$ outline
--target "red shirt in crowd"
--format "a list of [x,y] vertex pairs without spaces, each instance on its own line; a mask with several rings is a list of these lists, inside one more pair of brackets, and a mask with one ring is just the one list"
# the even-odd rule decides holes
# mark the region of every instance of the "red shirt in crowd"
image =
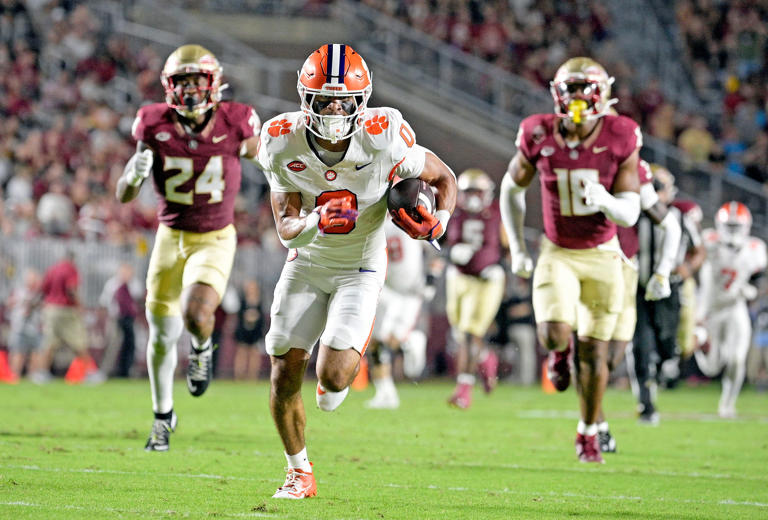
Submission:
[[43,300],[45,304],[49,304],[73,307],[78,305],[76,294],[79,281],[79,274],[75,265],[70,260],[63,260],[51,266],[46,272],[43,281],[42,288]]

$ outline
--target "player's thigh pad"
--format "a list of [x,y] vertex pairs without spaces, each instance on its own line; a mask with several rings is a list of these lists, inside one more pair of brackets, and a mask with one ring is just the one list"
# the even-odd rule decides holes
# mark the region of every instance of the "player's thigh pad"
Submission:
[[182,314],[179,301],[182,287],[182,277],[185,259],[182,254],[180,246],[182,232],[160,224],[157,231],[154,244],[149,263],[147,274],[147,309],[154,314],[160,316],[177,316]]
[[503,281],[493,280],[485,280],[479,277],[460,274],[461,284],[465,286],[459,309],[459,318],[457,327],[460,331],[469,333],[477,337],[483,337],[496,316],[503,297],[505,286]]
[[220,230],[204,233],[192,233],[184,232],[182,240],[182,253],[186,258],[182,280],[182,287],[187,287],[195,283],[202,283],[211,286],[218,294],[219,298],[223,297],[233,264],[236,248],[236,233],[233,225],[229,225]]
[[274,296],[271,308],[271,324],[265,339],[265,348],[267,353],[274,356],[284,355],[290,348],[299,348],[311,353],[325,325],[330,295],[323,282],[311,278],[308,267],[299,267],[294,263],[288,263],[284,267],[274,291]]
[[334,350],[354,349],[362,354],[366,349],[371,336],[377,305],[378,298],[384,281],[385,272],[367,272],[347,271],[333,277],[333,282],[335,289],[329,301],[326,325],[320,341]]
[[570,250],[564,250],[543,237],[540,252],[533,275],[532,290],[532,300],[537,323],[548,322],[561,322],[569,324],[573,329],[576,325],[576,311],[580,294],[580,284],[577,274],[568,261],[568,254]]
[[385,285],[382,289],[376,313],[373,337],[379,341],[387,341],[391,335],[400,343],[404,342],[415,326],[421,309],[422,299],[421,295],[402,294]]
[[637,319],[636,300],[636,296],[638,280],[638,271],[633,265],[623,262],[622,269],[624,284],[624,301],[622,310],[618,316],[612,339],[618,341],[631,341],[633,337]]
[[623,262],[617,252],[594,248],[581,251],[579,255],[575,258],[576,262],[577,273],[581,282],[581,295],[577,318],[579,336],[593,338],[607,341],[611,339],[615,330],[618,316],[622,309],[624,301],[624,291],[625,283],[623,278],[622,269]]

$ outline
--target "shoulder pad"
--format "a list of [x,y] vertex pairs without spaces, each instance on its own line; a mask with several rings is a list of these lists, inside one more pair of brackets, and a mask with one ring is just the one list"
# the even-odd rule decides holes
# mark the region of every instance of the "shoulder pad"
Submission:
[[289,141],[288,137],[296,134],[298,129],[304,125],[304,114],[301,112],[291,112],[278,115],[268,120],[262,125],[260,138],[262,147],[268,150],[270,154],[277,153],[285,148]]
[[528,145],[524,148],[528,149],[533,145],[537,144],[543,141],[552,130],[554,117],[557,117],[553,114],[535,114],[525,118],[520,124],[515,143],[516,147],[520,148],[522,143]]
[[[371,147],[377,150],[383,150],[389,148],[390,144],[396,140],[401,138],[412,146],[415,142],[415,135],[408,125],[404,121],[401,113],[396,109],[389,107],[376,107],[366,109],[362,122],[363,128],[361,132],[365,141],[369,143]],[[402,128],[405,124],[405,130]]]

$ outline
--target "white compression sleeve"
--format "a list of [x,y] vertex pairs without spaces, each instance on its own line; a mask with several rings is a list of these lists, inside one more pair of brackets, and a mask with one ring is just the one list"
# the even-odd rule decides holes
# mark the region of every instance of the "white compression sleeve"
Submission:
[[667,214],[657,226],[664,231],[664,235],[660,253],[660,257],[655,268],[654,272],[664,276],[668,277],[674,265],[680,245],[681,235],[681,227],[673,212],[668,212]]
[[621,192],[614,195],[607,197],[600,206],[601,211],[605,214],[608,219],[623,227],[629,227],[634,225],[637,221],[640,211],[640,194],[633,192]]
[[524,236],[524,220],[526,211],[525,190],[528,188],[517,185],[509,174],[504,174],[500,188],[500,206],[502,221],[510,241],[510,247],[514,248],[518,251],[527,251]]
[[173,407],[173,390],[174,374],[177,363],[177,343],[183,331],[184,325],[181,316],[169,316],[165,317],[156,315],[147,310],[145,314],[148,322],[149,330],[149,337],[147,349],[147,367],[149,376],[153,406],[153,412],[158,413],[166,413],[171,411]]

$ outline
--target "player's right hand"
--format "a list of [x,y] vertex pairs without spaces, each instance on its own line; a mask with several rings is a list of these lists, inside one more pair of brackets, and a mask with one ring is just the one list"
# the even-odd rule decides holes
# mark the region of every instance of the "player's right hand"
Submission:
[[324,233],[327,229],[346,226],[355,222],[358,216],[358,211],[352,207],[352,196],[331,199],[317,209],[320,217],[318,224],[319,231]]
[[533,260],[527,251],[511,251],[511,269],[512,273],[522,278],[530,278],[533,271]]
[[133,186],[138,186],[149,176],[153,166],[154,152],[150,149],[146,149],[141,152],[137,152],[133,157],[133,168],[129,171],[126,179],[128,183]]

